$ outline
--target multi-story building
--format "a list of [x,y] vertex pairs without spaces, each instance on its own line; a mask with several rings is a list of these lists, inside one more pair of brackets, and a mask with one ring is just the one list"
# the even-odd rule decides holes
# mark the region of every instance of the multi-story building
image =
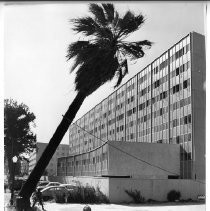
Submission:
[[[60,144],[57,149],[49,163],[47,167],[46,166],[47,175],[50,176],[55,176],[57,173],[57,160],[59,157],[68,156],[69,152],[69,145],[67,144]],[[38,161],[47,145],[47,143],[36,142],[36,148],[33,152],[29,158],[29,175],[33,169]]]
[[[61,174],[63,166],[69,168],[68,175],[72,175],[77,169],[77,175],[83,175],[78,171],[91,175],[98,175],[96,170],[92,171],[93,166],[99,165],[102,170],[109,168],[111,162],[106,141],[129,142],[140,142],[163,144],[164,147],[167,144],[176,144],[180,145],[180,167],[179,178],[205,180],[205,114],[206,110],[205,87],[206,74],[205,57],[205,37],[199,33],[192,32],[183,38],[119,88],[70,126],[69,131],[69,152],[71,156],[58,159],[58,170]],[[156,158],[159,159],[158,154]]]

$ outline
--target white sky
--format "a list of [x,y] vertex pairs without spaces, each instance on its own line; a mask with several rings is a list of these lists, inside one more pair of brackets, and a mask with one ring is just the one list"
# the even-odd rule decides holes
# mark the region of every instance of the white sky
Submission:
[[[9,5],[5,6],[3,11],[4,23],[4,98],[12,98],[16,100],[20,103],[25,103],[36,116],[36,125],[37,141],[42,142],[49,142],[55,130],[75,95],[74,88],[74,74],[68,74],[72,63],[66,61],[66,51],[69,44],[82,36],[76,36],[71,29],[69,19],[83,16],[88,13],[88,7],[87,3],[62,3],[56,4],[55,2],[46,4],[27,4]],[[121,12],[129,9],[138,13],[143,13],[147,19],[143,27],[135,34],[130,38],[137,40],[147,39],[155,43],[151,49],[146,52],[146,56],[138,61],[136,64],[129,64],[129,73],[123,81],[124,83],[142,69],[150,63],[157,57],[191,31],[195,31],[199,33],[204,34],[205,29],[204,24],[204,4],[201,2],[144,2],[124,2],[115,4],[116,8]],[[116,81],[106,84],[86,99],[76,117],[75,120],[83,115],[107,96],[114,91],[113,87]],[[68,143],[68,132],[62,142],[63,143]]]

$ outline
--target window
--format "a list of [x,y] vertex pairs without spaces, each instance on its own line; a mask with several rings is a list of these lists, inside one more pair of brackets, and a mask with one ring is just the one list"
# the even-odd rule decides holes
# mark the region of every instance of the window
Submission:
[[188,141],[191,141],[191,133],[189,133],[188,136]]
[[189,114],[188,117],[188,123],[191,123],[191,114]]
[[160,80],[157,80],[154,84],[155,88],[156,88],[160,86]]
[[177,87],[173,86],[173,94],[176,92],[176,88]]
[[177,136],[176,139],[176,143],[179,144],[180,142],[180,136]]
[[179,84],[177,85],[176,86],[176,92],[179,92],[180,88]]
[[128,116],[132,115],[132,109],[127,112],[127,116]]
[[186,79],[183,83],[183,87],[184,89],[187,88],[188,84]]
[[187,116],[185,116],[184,119],[184,124],[187,124],[188,123],[187,119],[188,121]]
[[163,93],[161,93],[160,96],[160,100],[164,99],[163,98]]
[[179,68],[180,67],[176,68],[176,76],[180,75],[179,74]]
[[135,101],[134,100],[134,96],[131,97],[131,102]]

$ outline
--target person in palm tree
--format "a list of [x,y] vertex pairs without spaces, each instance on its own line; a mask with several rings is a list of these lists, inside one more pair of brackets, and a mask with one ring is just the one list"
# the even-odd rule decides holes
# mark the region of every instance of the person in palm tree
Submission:
[[115,87],[119,86],[123,78],[128,72],[128,60],[135,60],[144,56],[145,47],[151,47],[152,43],[147,40],[131,42],[127,38],[140,28],[145,21],[145,20],[142,14],[135,15],[132,11],[127,11],[124,15],[120,15],[113,4],[109,3],[99,4],[91,3],[89,6],[90,15],[83,17],[71,20],[75,32],[80,33],[84,35],[84,39],[82,42],[81,40],[71,43],[68,48],[67,56],[67,60],[74,59],[74,64],[71,69],[71,72],[76,70],[75,85],[75,90],[77,91],[77,95],[65,114],[61,122],[53,135],[39,160],[24,185],[19,194],[22,198],[22,200],[28,200],[36,186],[40,178],[61,141],[82,104],[86,97],[87,97],[105,83],[112,80],[116,75],[118,79]]

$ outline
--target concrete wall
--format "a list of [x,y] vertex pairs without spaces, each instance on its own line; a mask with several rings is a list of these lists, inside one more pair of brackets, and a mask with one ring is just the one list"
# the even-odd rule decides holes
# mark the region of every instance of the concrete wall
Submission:
[[192,117],[193,125],[193,152],[194,150],[193,159],[194,164],[193,167],[193,173],[192,178],[194,179],[205,180],[205,144],[206,138],[205,140],[206,127],[205,123],[206,115],[206,92],[205,88],[206,76],[206,69],[205,40],[204,36],[196,33],[192,33],[192,55],[191,53],[192,59],[192,109],[193,113]]
[[[167,144],[149,143],[131,142],[133,143],[125,142],[109,142],[109,155],[108,174],[112,176],[127,176],[129,175],[136,178],[147,178],[147,179],[151,178],[155,179],[156,178],[167,179],[169,174],[170,176],[175,174],[180,175],[180,146],[177,144]],[[121,149],[122,151],[117,150]],[[131,155],[135,157],[131,157]]]
[[191,180],[179,179],[172,179],[168,180],[164,179],[144,179],[122,178],[113,178],[91,177],[72,177],[49,177],[49,181],[57,181],[63,183],[69,183],[73,181],[79,181],[82,186],[86,186],[87,185],[92,186],[96,188],[99,187],[102,192],[109,198],[111,203],[115,203],[132,202],[132,200],[125,192],[125,190],[137,190],[141,191],[141,193],[145,200],[151,199],[159,201],[167,201],[167,195],[169,191],[174,190],[180,191],[181,195],[181,199],[187,199],[192,198],[190,199],[196,200],[199,195],[205,195],[205,185],[196,181]]
[[200,183],[195,182],[192,180],[172,180],[174,179],[168,180],[154,180],[126,179],[122,179],[110,178],[109,185],[109,196],[112,202],[115,203],[127,202],[131,202],[132,200],[125,192],[125,190],[140,190],[142,195],[146,200],[151,199],[161,201],[167,201],[167,196],[168,192],[174,189],[175,190],[180,191],[181,195],[181,199],[187,199],[191,198],[196,200],[198,195],[205,195],[205,185]]

